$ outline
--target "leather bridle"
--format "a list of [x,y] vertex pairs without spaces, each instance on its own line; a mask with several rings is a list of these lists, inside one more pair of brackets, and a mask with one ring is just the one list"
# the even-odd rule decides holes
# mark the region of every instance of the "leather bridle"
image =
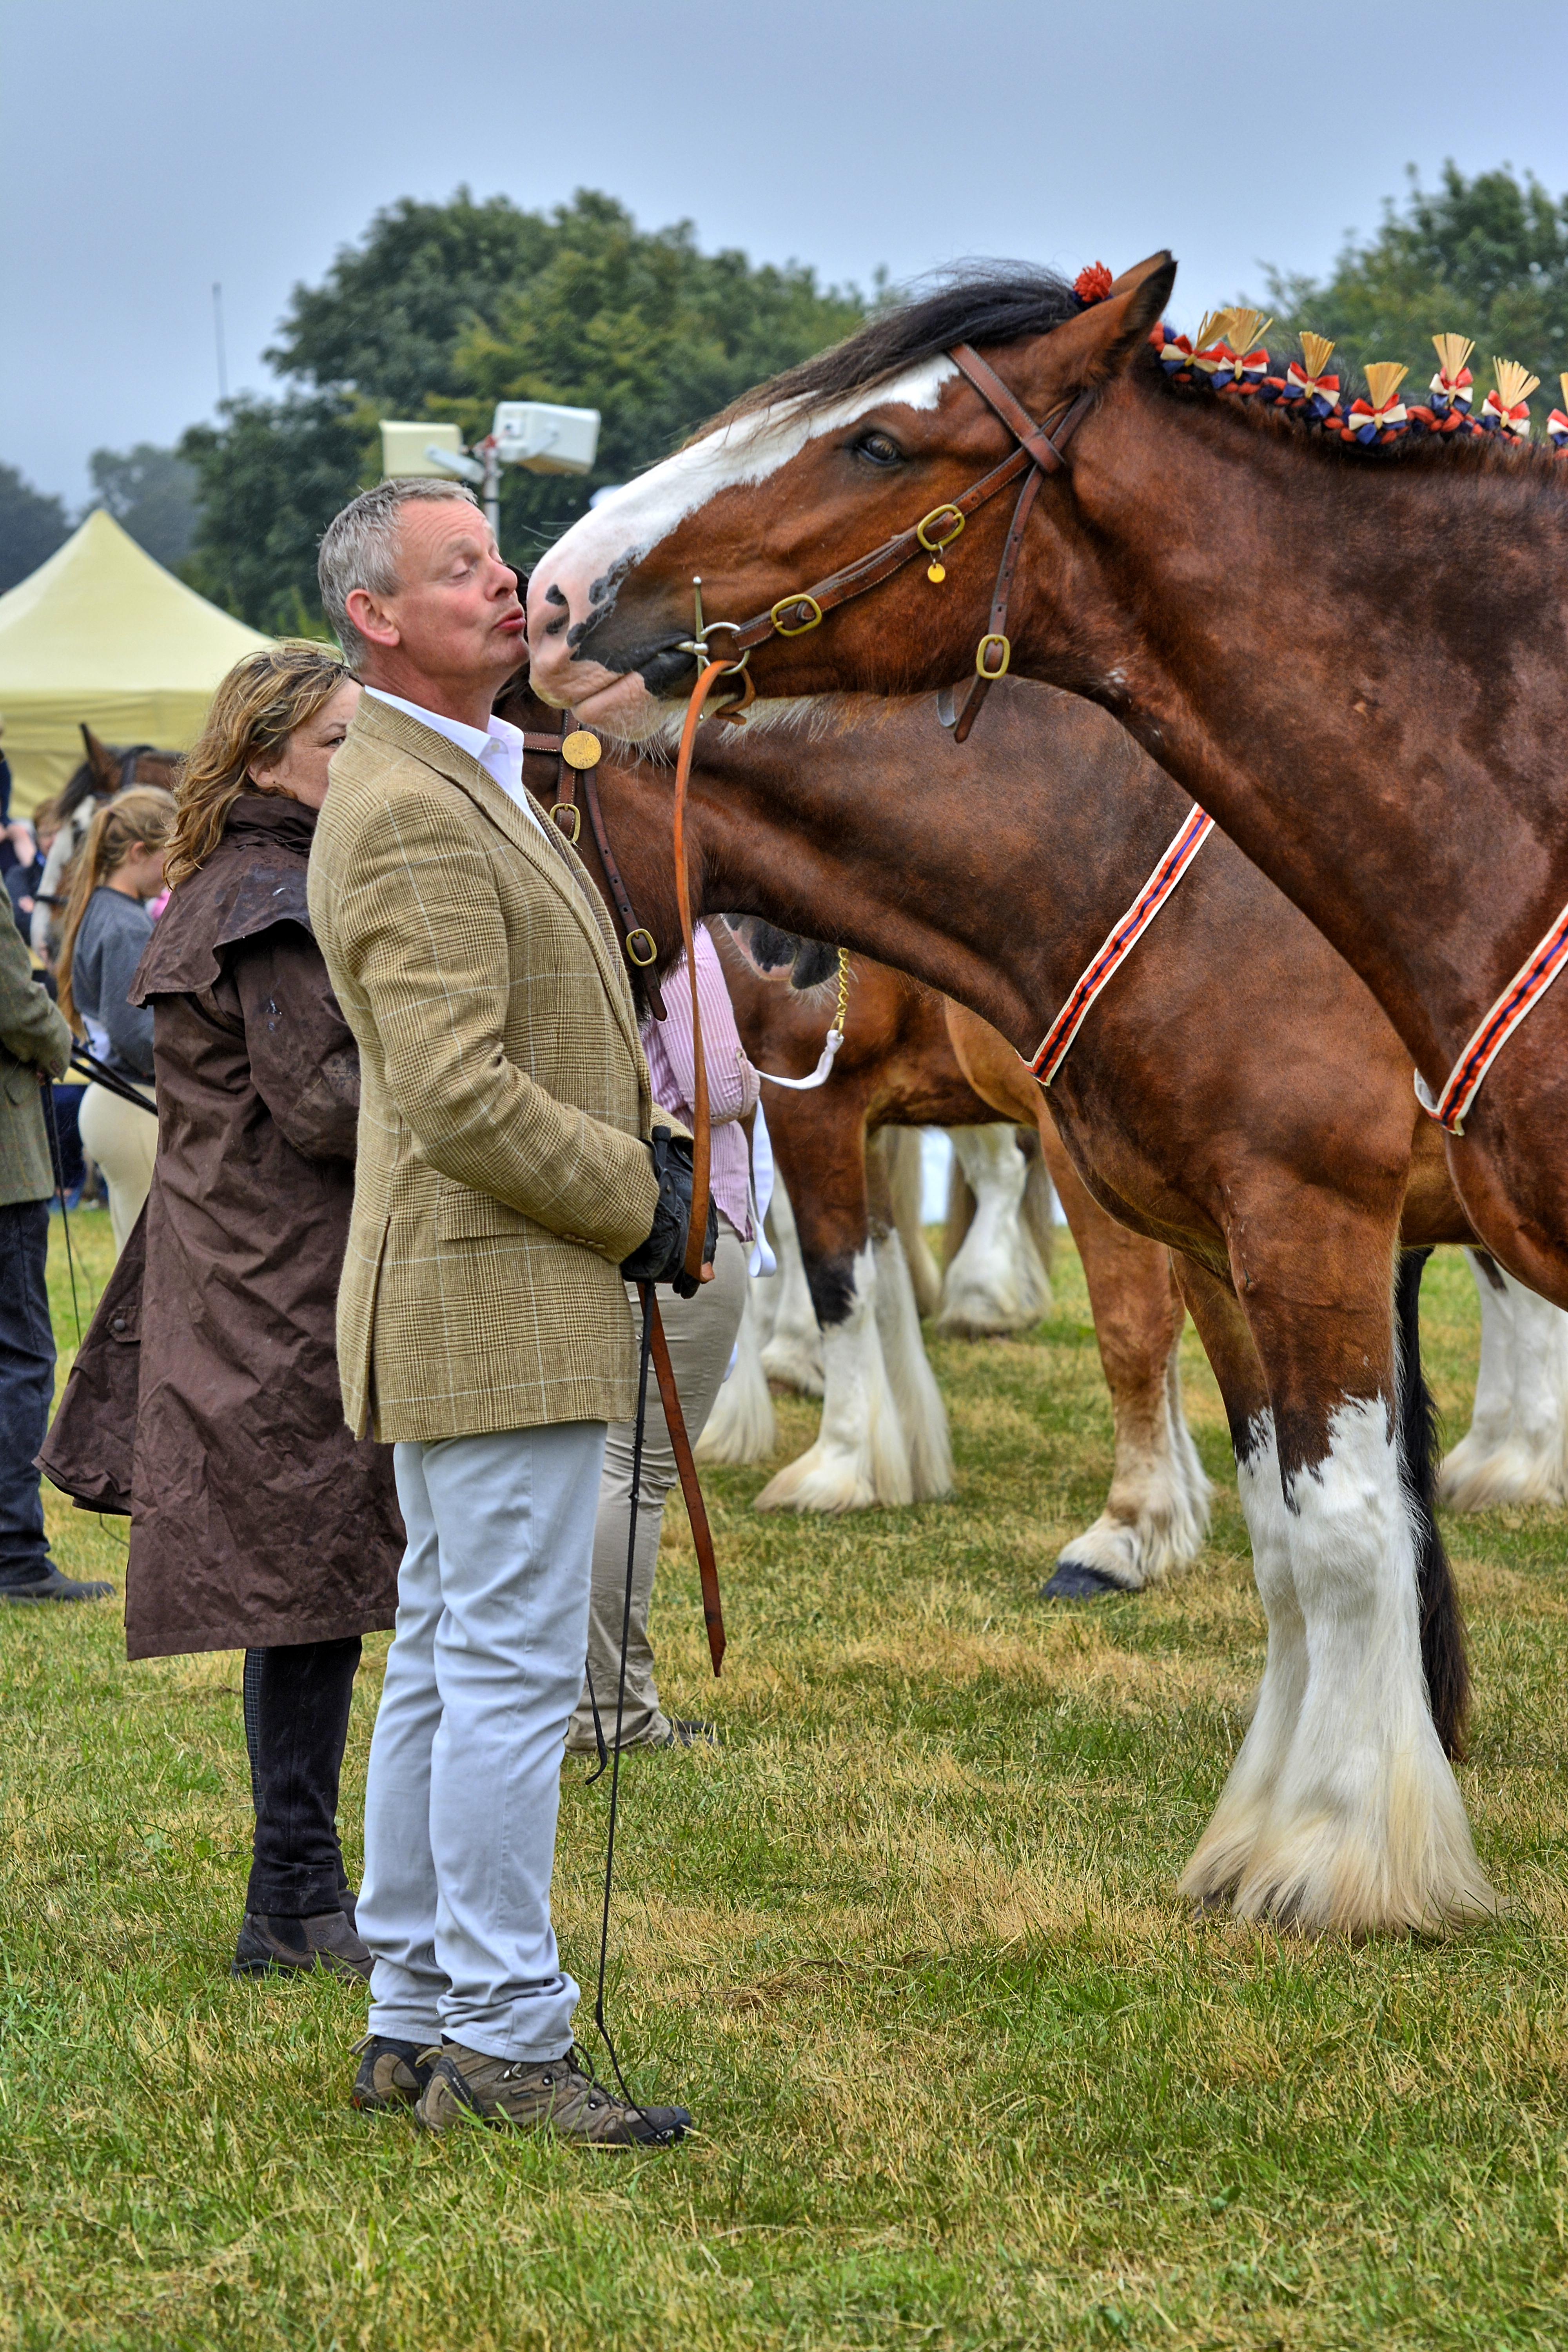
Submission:
[[658,948],[651,933],[637,919],[608,837],[594,772],[603,751],[598,737],[576,726],[572,712],[563,712],[561,734],[523,730],[523,751],[552,755],[558,761],[556,797],[549,811],[550,819],[567,841],[575,846],[580,837],[582,812],[575,801],[579,782],[591,829],[613,902],[612,911],[624,954],[640,981],[649,1013],[661,1023],[668,1017],[656,972]]
[[[694,635],[680,647],[706,664],[720,656],[710,639],[721,631],[732,640],[726,675],[744,674],[751,649],[773,636],[797,637],[818,626],[828,613],[882,583],[920,555],[930,557],[928,575],[935,584],[946,575],[941,556],[961,533],[969,518],[1016,480],[1024,478],[999,565],[987,626],[976,648],[973,680],[951,723],[956,741],[966,739],[991,685],[1008,672],[1012,652],[1006,626],[1011,592],[1025,532],[1041,483],[1047,476],[1066,467],[1062,449],[1095,399],[1087,390],[1062,403],[1039,425],[971,345],[963,342],[950,348],[947,356],[1015,437],[1018,447],[955,499],[943,503],[865,556],[802,591],[793,592],[745,623],[702,622],[699,580]],[[739,715],[756,689],[746,674],[742,697],[724,715]]]

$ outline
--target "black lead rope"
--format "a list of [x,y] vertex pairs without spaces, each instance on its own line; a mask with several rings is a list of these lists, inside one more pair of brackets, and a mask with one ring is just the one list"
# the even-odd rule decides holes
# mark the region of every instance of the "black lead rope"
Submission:
[[50,1075],[47,1070],[40,1069],[38,1076],[47,1116],[52,1142],[57,1199],[59,1206],[66,1246],[78,1350],[82,1347],[82,1338],[73,1247],[65,1190],[63,1159],[60,1149],[57,1110]]
[[[618,1783],[641,1479],[651,1349],[655,1285],[650,1281],[639,1284],[643,1315],[629,1506],[627,1551],[613,1749],[608,1759],[610,1793],[595,2017],[621,2096],[655,2135],[658,2144],[669,2145],[672,2135],[658,2129],[627,2087],[605,2017],[605,1996],[618,1799]],[[605,1769],[605,1744],[590,1679],[590,1699],[600,1760],[585,1786],[600,1779]]]
[[69,1066],[106,1091],[155,1117],[157,1113],[155,1103],[151,1102],[130,1083],[79,1045],[73,1044]]

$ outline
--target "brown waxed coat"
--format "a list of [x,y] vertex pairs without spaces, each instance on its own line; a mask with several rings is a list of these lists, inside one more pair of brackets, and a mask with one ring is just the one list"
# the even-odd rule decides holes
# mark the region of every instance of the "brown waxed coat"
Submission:
[[244,794],[208,863],[175,890],[136,976],[135,1001],[153,1003],[160,1147],[149,1204],[93,1320],[41,1459],[49,1476],[91,1507],[131,1509],[126,1643],[131,1657],[337,1639],[392,1625],[403,1538],[388,1449],[356,1441],[343,1423],[334,1347],[335,1303],[352,1210],[358,1097],[358,1058],[309,928],[305,879],[315,814],[289,800]]

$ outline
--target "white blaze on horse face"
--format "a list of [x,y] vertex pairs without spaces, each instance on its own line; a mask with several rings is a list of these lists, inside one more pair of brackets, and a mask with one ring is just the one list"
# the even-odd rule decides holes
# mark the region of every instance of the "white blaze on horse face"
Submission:
[[[806,408],[798,401],[783,402],[717,429],[615,491],[572,528],[534,567],[529,602],[529,632],[534,688],[556,701],[583,709],[590,694],[605,690],[616,676],[592,661],[573,662],[567,637],[591,614],[612,608],[619,582],[679,525],[726,489],[758,485],[799,456],[812,440],[848,426],[872,409],[891,405],[928,411],[937,407],[944,386],[958,372],[944,353],[912,367],[899,378],[862,390],[832,405]],[[743,620],[750,614],[717,614],[710,605],[707,617]]]

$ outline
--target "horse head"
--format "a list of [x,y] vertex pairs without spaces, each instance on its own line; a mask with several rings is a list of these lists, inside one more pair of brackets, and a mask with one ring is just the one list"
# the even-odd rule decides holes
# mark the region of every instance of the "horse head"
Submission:
[[[1015,265],[969,273],[742,399],[679,452],[605,499],[534,566],[528,625],[536,688],[595,725],[632,738],[653,733],[691,683],[703,627],[710,657],[722,656],[736,632],[761,624],[751,662],[755,685],[765,698],[945,685],[970,673],[1015,499],[998,495],[968,515],[954,505],[1018,450],[1019,439],[961,370],[952,351],[970,346],[988,361],[1031,419],[1044,423],[1089,392],[1110,409],[1139,355],[1160,375],[1147,340],[1174,283],[1174,263],[1162,253],[1130,271],[1089,308],[1056,275]],[[904,534],[915,560],[822,608],[825,579]],[[1037,511],[1068,508],[1074,488],[1063,475],[1046,484]],[[1091,456],[1087,425],[1073,452]]]

